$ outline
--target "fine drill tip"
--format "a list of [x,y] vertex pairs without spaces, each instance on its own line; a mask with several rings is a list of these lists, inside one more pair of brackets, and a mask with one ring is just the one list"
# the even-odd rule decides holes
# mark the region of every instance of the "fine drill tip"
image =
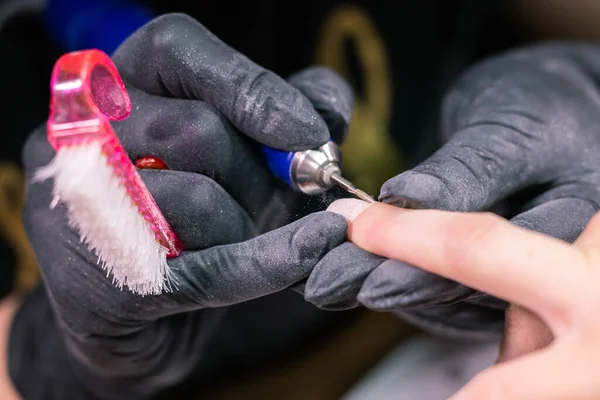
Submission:
[[375,203],[376,201],[369,195],[363,191],[355,187],[351,182],[336,173],[331,175],[331,178],[334,183],[342,188],[348,192],[354,195],[360,199],[369,203]]

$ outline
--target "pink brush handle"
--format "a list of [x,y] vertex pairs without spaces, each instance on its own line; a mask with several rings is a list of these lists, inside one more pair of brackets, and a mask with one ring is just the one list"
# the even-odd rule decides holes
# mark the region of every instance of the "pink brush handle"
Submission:
[[[59,58],[54,67],[51,80],[51,95],[50,116],[47,123],[48,141],[56,151],[65,146],[75,146],[96,143],[102,144],[103,152],[109,164],[126,189],[131,199],[136,205],[140,213],[150,225],[158,243],[169,250],[167,257],[176,257],[181,251],[181,243],[164,217],[158,207],[112,128],[110,121],[122,120],[128,117],[132,107],[130,99],[119,73],[109,57],[104,52],[97,50],[86,50],[66,54]],[[167,169],[163,162],[161,169]]]

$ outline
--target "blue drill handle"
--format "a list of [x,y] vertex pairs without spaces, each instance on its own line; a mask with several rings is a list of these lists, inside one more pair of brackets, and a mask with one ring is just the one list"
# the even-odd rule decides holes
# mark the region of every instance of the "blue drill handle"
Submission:
[[274,149],[265,145],[261,145],[262,152],[270,172],[275,176],[293,188],[296,188],[292,174],[292,163],[296,153]]
[[[316,149],[310,149],[303,151],[293,152],[274,149],[261,144],[262,153],[271,173],[297,191],[301,191],[311,194],[317,193],[321,190],[314,186],[315,183],[322,188],[324,183],[326,188],[328,183],[319,181],[323,178],[324,169],[331,168],[331,164],[338,164],[338,169],[341,158],[339,149],[330,137],[328,143]],[[306,187],[306,183],[310,183],[311,188]],[[294,163],[294,172],[291,168]]]

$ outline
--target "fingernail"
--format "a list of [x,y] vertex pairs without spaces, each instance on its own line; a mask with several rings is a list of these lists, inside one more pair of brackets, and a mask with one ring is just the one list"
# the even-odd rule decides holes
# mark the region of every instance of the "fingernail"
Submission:
[[361,200],[355,199],[341,199],[333,202],[327,209],[327,211],[333,212],[341,215],[345,217],[347,221],[351,222],[355,219],[371,204]]

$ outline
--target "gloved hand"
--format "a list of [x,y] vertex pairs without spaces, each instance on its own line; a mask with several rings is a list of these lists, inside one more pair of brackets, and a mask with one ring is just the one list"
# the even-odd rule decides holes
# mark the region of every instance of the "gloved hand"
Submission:
[[[574,241],[600,205],[600,93],[598,89],[600,74],[600,50],[599,46],[571,43],[554,43],[535,47],[522,48],[490,59],[472,68],[457,81],[443,101],[442,132],[447,142],[442,148],[418,166],[389,180],[381,189],[380,200],[400,207],[429,208],[457,211],[501,210],[497,205],[504,204],[502,214],[514,224],[570,242]],[[428,329],[445,334],[483,335],[502,332],[504,303],[478,292],[397,261],[385,260],[365,253],[346,242],[344,254],[334,258],[341,248],[334,249],[316,267],[305,286],[305,298],[323,308],[353,307],[359,303],[376,310],[391,310]]]
[[[326,211],[310,215],[257,237],[269,225],[281,225],[291,217],[279,195],[284,192],[263,166],[254,146],[255,140],[287,151],[318,147],[327,141],[330,133],[341,141],[347,129],[352,103],[351,90],[339,77],[324,69],[309,69],[294,76],[287,82],[222,43],[197,22],[184,15],[167,15],[150,22],[127,40],[113,57],[129,91],[134,110],[129,118],[113,126],[132,159],[150,155],[160,157],[171,170],[143,170],[141,176],[186,250],[169,262],[179,287],[165,295],[141,297],[127,290],[118,290],[97,264],[97,259],[79,239],[79,233],[68,227],[64,204],[51,211],[52,181],[28,184],[24,216],[25,228],[43,273],[45,289],[29,299],[18,313],[12,329],[10,364],[11,376],[26,399],[80,398],[133,399],[149,398],[158,391],[180,383],[202,361],[204,345],[217,324],[222,307],[278,292],[307,277],[321,257],[346,239],[346,223],[342,217]],[[23,153],[27,179],[54,157],[43,128],[31,134]],[[48,298],[57,323],[48,326]]]

